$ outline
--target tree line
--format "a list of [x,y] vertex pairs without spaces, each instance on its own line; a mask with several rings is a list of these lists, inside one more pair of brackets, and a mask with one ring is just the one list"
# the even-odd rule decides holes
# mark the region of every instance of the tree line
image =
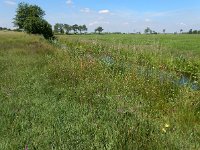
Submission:
[[[54,33],[59,34],[71,34],[73,31],[73,34],[78,34],[78,31],[80,35],[81,34],[84,32],[86,34],[88,30],[87,26],[84,24],[85,25],[80,25],[76,24],[72,25],[60,23],[56,23],[54,26]],[[100,34],[104,29],[100,26],[98,27],[93,31],[96,33],[98,32]]]
[[17,29],[13,29],[4,27],[0,27],[0,31],[10,31],[21,32],[21,30]]
[[54,26],[54,33],[66,34],[70,34],[72,30],[74,34],[77,34],[79,30],[80,35],[81,34],[83,34],[81,33],[85,31],[86,33],[88,29],[86,26],[87,25],[79,25],[75,24],[73,25],[58,23],[57,22]]
[[0,27],[0,31],[4,30],[11,31],[11,29],[9,28],[4,27]]
[[[174,34],[179,34],[177,33],[182,34],[200,34],[200,30],[195,30],[191,29],[187,32],[184,32],[183,29],[180,29],[179,32],[174,32]],[[151,27],[147,27],[144,31],[144,34],[157,34],[159,33],[153,30],[149,28]],[[162,30],[163,34],[166,34],[166,29],[164,29]]]
[[195,30],[191,29],[186,33],[189,34],[200,34],[200,30]]

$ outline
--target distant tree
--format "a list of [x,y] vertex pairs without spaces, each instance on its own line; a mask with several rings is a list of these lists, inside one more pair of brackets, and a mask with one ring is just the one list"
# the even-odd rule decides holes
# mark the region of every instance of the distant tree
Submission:
[[64,31],[63,26],[60,31],[61,34],[64,34]]
[[104,30],[103,28],[99,26],[99,28],[98,26],[95,30],[95,34],[98,30],[99,34]]
[[6,26],[5,28],[4,26],[3,30],[7,30]]
[[79,24],[78,29],[80,33],[81,34],[83,30],[83,26],[81,24],[80,26]]
[[151,35],[152,34],[159,34],[155,31],[152,31]]
[[198,34],[198,31],[197,30],[193,30],[192,34]]
[[23,3],[19,3],[18,6],[17,11],[16,9],[16,13],[13,24],[20,29],[23,29],[24,25],[24,21],[25,22],[27,18],[33,17],[37,17],[38,18],[43,19],[43,18],[45,14],[45,13],[39,6],[35,5],[30,5],[26,3],[22,2]]
[[79,31],[79,26],[76,24],[75,23],[72,27],[72,29],[74,32],[75,35],[77,32],[78,29]]
[[123,34],[120,32],[113,32],[111,33],[107,33],[110,34]]
[[78,29],[81,35],[82,31],[87,31],[87,29],[86,25],[79,25]]
[[54,26],[54,32],[56,33],[60,33],[60,24],[58,23],[57,22]]
[[152,34],[152,31],[148,26],[144,31],[145,34]]
[[163,29],[163,33],[165,34],[166,33],[166,29]]
[[83,31],[87,32],[88,29],[87,29],[86,25],[83,25],[82,28]]
[[188,33],[191,34],[192,34],[193,30],[191,28]]
[[64,24],[64,29],[66,34],[70,34],[69,33],[72,29],[72,27],[70,25],[66,24]]
[[5,30],[10,31],[12,30],[9,28],[4,27],[0,27],[0,30],[4,30],[7,31]]
[[60,23],[56,23],[54,26],[54,31],[55,33],[59,33],[64,34],[64,24]]

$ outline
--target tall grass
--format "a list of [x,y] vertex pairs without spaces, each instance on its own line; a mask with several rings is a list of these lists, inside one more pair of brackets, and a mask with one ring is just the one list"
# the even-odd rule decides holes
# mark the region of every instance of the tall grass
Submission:
[[[200,107],[199,100],[200,95],[199,91],[194,91],[187,87],[181,86],[164,76],[162,80],[157,72],[169,71],[175,79],[177,74],[174,68],[178,66],[176,59],[171,52],[167,51],[165,46],[160,46],[156,43],[146,47],[145,45],[141,46],[133,45],[128,47],[124,47],[116,44],[102,43],[97,40],[89,43],[86,36],[84,41],[77,37],[59,37],[57,46],[50,44],[38,36],[32,36],[21,33],[1,32],[0,35],[0,104],[0,149],[25,149],[26,145],[30,149],[154,149],[200,149],[200,135],[199,117]],[[197,67],[196,78],[198,78],[199,69]],[[194,63],[199,64],[198,60],[194,59]],[[142,70],[142,74],[138,71]]]

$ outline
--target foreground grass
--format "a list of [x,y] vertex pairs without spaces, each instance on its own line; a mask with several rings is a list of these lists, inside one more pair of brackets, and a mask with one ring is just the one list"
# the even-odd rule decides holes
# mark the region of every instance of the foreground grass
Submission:
[[[87,39],[81,40],[75,37],[69,38],[63,37],[59,38],[59,44],[57,48],[37,36],[32,36],[20,33],[4,32],[0,32],[0,108],[0,149],[24,149],[26,145],[31,149],[200,149],[200,116],[199,118],[200,106],[199,99],[200,95],[199,91],[193,91],[188,87],[183,87],[176,84],[171,80],[160,80],[159,74],[146,74],[144,75],[138,74],[138,68],[143,68],[148,71],[150,69],[161,70],[164,65],[170,73],[176,75],[176,72],[174,68],[185,69],[182,63],[179,65],[172,53],[168,53],[166,47],[154,47],[154,51],[146,51],[145,45],[138,47],[137,52],[132,50],[117,48],[113,45],[97,42],[88,44]],[[184,60],[193,66],[199,64],[198,59],[191,59],[184,54]],[[195,69],[191,71],[195,78],[199,78],[199,68]],[[151,44],[152,50],[155,45]],[[163,61],[162,56],[166,56]],[[171,64],[167,66],[169,60]],[[176,53],[180,53],[176,49]],[[185,71],[189,71],[187,67]]]

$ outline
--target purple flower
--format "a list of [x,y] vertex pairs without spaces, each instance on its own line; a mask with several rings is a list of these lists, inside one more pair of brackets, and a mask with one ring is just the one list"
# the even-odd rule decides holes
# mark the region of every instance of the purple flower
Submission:
[[26,145],[25,148],[25,150],[28,150],[28,145]]

